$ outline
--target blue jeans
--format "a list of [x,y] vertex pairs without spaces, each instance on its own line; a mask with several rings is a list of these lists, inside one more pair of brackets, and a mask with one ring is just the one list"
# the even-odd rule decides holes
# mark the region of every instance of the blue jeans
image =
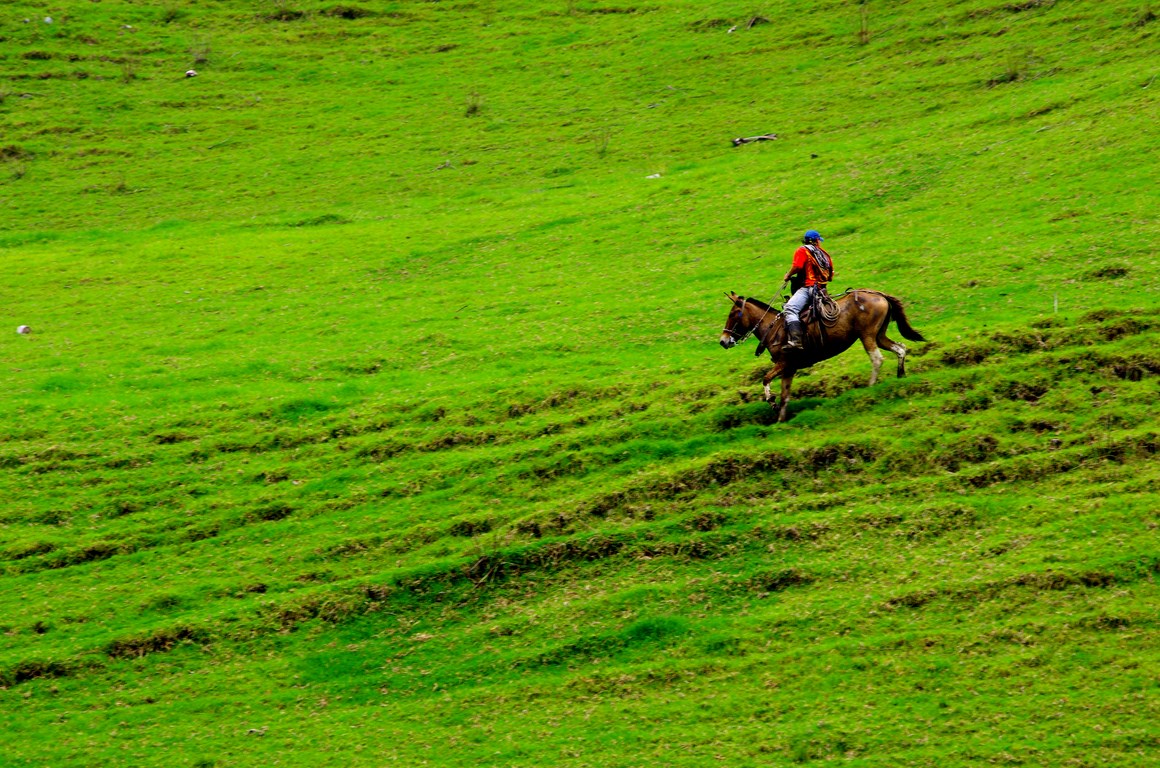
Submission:
[[815,286],[807,286],[797,290],[784,306],[783,311],[786,323],[795,322],[800,322],[799,317],[802,310],[809,304],[813,297],[815,290]]

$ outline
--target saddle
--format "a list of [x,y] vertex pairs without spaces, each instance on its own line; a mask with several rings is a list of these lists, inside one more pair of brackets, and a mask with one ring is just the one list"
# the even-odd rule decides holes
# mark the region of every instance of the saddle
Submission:
[[800,320],[808,333],[810,326],[820,318],[832,317],[837,308],[835,302],[828,294],[825,284],[820,283],[815,286],[815,290],[811,300],[799,315]]
[[825,345],[826,339],[826,327],[834,324],[840,311],[835,301],[827,292],[826,283],[817,283],[812,299],[799,314],[799,320],[803,326],[803,334],[802,343],[805,350]]

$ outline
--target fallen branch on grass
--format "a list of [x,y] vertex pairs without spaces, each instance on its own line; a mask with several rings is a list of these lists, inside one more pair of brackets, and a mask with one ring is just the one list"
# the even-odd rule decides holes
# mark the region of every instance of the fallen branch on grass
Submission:
[[735,147],[744,144],[762,141],[768,141],[775,140],[778,138],[776,134],[768,134],[750,137],[741,137],[732,139],[732,143]]

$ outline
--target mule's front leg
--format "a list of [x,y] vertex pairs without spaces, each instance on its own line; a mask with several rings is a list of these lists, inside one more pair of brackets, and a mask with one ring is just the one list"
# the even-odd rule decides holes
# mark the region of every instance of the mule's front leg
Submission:
[[782,377],[781,383],[780,402],[778,421],[780,423],[788,420],[788,405],[790,398],[790,390],[793,377],[793,373],[791,372]]
[[776,407],[775,404],[775,399],[772,392],[771,385],[772,380],[776,377],[778,370],[775,368],[767,372],[763,379],[763,383],[764,397],[765,401]]

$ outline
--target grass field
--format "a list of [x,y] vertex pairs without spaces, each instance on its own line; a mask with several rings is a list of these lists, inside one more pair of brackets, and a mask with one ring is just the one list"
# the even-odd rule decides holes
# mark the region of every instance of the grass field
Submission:
[[[1147,766],[1157,762],[1158,384],[1157,7],[1133,0],[838,2],[358,2],[0,3],[0,402],[0,766],[783,765],[834,762],[856,766]],[[866,386],[871,365],[857,349],[799,375],[786,424],[759,397],[767,360],[717,346],[728,290],[771,299],[805,228],[821,229],[838,266],[834,288],[871,287],[899,296],[928,343],[912,344],[907,377]],[[731,138],[772,132],[778,140],[733,148]]]

